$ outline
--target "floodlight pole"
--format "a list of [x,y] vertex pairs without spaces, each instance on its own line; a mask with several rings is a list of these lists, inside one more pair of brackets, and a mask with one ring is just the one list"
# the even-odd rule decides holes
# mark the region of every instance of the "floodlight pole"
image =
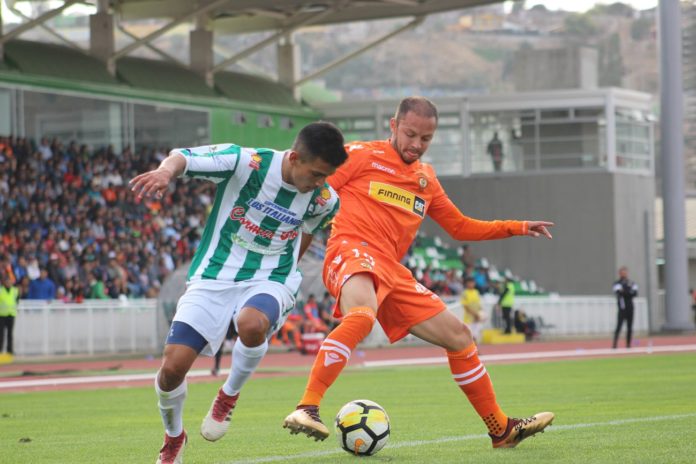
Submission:
[[683,94],[681,24],[681,12],[679,0],[659,0],[660,72],[660,96],[661,160],[663,169],[662,182],[664,227],[665,285],[665,322],[664,329],[670,331],[685,331],[694,329],[689,299],[687,248],[685,210],[685,192],[683,118]]

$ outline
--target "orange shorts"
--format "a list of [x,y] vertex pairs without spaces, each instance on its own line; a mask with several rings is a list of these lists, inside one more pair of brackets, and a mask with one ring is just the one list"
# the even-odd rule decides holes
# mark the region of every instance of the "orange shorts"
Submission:
[[327,249],[323,273],[323,280],[328,290],[336,299],[334,315],[340,317],[340,295],[342,286],[351,276],[361,273],[367,273],[371,275],[375,284],[378,304],[377,319],[391,342],[394,343],[407,335],[411,327],[431,318],[446,309],[444,302],[435,294],[416,281],[410,271],[392,258],[386,257],[376,249],[363,242],[346,240],[335,240]]

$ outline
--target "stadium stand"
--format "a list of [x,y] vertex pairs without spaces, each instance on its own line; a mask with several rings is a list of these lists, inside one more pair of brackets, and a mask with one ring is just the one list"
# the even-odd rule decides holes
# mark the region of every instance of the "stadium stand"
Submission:
[[513,277],[516,294],[522,296],[545,295],[544,289],[538,286],[535,281],[525,279],[516,275],[509,269],[500,270],[489,262],[485,257],[479,258],[469,270],[465,264],[461,248],[453,248],[446,244],[438,236],[432,237],[421,233],[417,237],[408,255],[404,261],[419,281],[431,290],[443,296],[456,295],[462,292],[461,281],[464,275],[468,274],[475,278],[480,293],[497,293],[497,283],[508,277]]
[[169,195],[160,201],[137,202],[127,189],[127,183],[135,174],[157,166],[167,150],[148,149],[135,154],[127,148],[117,156],[109,147],[92,151],[86,146],[71,141],[66,147],[59,139],[40,145],[20,138],[0,137],[0,254],[4,259],[4,266],[20,284],[27,296],[30,281],[36,278],[39,269],[45,269],[58,290],[56,298],[66,301],[80,301],[84,298],[155,297],[164,278],[180,265],[190,259],[200,236],[214,188],[212,184],[179,182]]

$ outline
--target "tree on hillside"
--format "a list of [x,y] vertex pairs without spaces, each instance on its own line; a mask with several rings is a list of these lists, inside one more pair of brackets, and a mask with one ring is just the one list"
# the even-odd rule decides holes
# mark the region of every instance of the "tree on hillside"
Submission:
[[641,41],[646,39],[651,38],[652,29],[655,21],[654,18],[646,17],[635,19],[631,24],[631,28],[630,31],[632,39],[636,41]]
[[597,33],[597,28],[589,15],[585,14],[571,14],[564,20],[564,26],[567,34],[577,36],[586,37]]
[[633,17],[635,11],[632,6],[624,3],[616,2],[608,5],[600,4],[595,5],[588,13],[591,14],[601,14],[613,16],[628,17]]
[[621,50],[621,45],[619,33],[614,33],[606,39],[601,42],[599,46],[599,83],[600,87],[608,87],[610,86],[621,87],[623,82],[623,78],[625,71]]

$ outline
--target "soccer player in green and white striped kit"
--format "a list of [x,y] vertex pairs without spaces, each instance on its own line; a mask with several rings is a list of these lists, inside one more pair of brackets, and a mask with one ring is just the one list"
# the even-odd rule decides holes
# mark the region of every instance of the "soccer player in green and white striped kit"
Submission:
[[280,328],[291,309],[301,280],[296,263],[311,242],[312,234],[326,225],[338,211],[339,203],[336,193],[325,181],[347,158],[342,134],[334,125],[324,122],[308,124],[300,131],[291,149],[284,151],[246,148],[231,144],[225,144],[173,150],[157,169],[136,176],[129,183],[138,198],[163,195],[172,179],[182,175],[214,181],[217,185],[216,197],[201,240],[189,270],[186,292],[180,299],[165,345],[162,364],[154,384],[165,429],[165,439],[158,458],[157,464],[182,463],[186,438],[182,415],[187,388],[185,377],[199,353],[212,356],[220,347],[230,322],[234,323],[238,338],[233,349],[233,362],[229,377],[221,388],[201,426],[201,433],[206,440],[215,441],[225,435],[242,386],[254,371],[267,351],[269,338]]

